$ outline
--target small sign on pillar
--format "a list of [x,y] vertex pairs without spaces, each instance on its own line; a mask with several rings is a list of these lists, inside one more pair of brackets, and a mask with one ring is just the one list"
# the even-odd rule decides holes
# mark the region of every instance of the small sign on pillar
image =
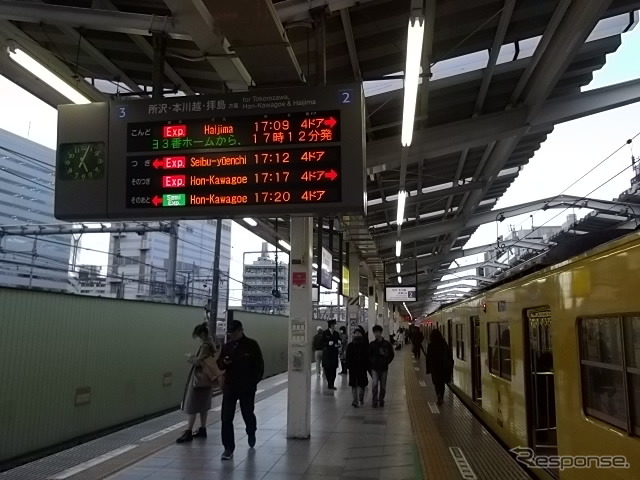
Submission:
[[292,272],[291,276],[291,280],[292,288],[305,289],[307,286],[307,276],[306,272]]

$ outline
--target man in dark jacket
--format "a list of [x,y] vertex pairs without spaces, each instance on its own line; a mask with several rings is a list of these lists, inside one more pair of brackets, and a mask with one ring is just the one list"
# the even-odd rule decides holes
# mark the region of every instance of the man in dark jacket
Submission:
[[433,383],[437,394],[437,405],[443,404],[443,397],[445,389],[445,384],[451,382],[453,373],[454,362],[451,349],[438,329],[433,329],[430,334],[430,340],[426,354],[426,373],[431,374]]
[[328,389],[332,390],[336,390],[334,384],[336,376],[336,372],[339,362],[339,354],[341,347],[341,341],[339,333],[335,331],[336,320],[328,320],[328,329],[323,332],[324,347],[323,349],[322,364],[328,384]]
[[264,363],[260,347],[256,341],[245,336],[241,322],[233,319],[229,324],[227,329],[230,339],[223,347],[217,361],[219,368],[224,371],[224,380],[221,419],[222,423],[221,427],[222,439],[225,450],[221,457],[223,461],[232,458],[235,445],[233,423],[237,402],[240,402],[241,413],[245,423],[249,446],[253,448],[256,442],[255,432],[258,426],[254,412],[256,388],[264,373]]
[[[375,409],[379,404],[383,408],[386,391],[386,385],[388,373],[388,366],[394,358],[394,353],[392,344],[382,337],[383,328],[379,325],[375,325],[372,329],[375,339],[374,341],[370,343],[368,348],[370,373],[372,378],[372,405]],[[378,386],[379,388],[379,397],[378,394]]]

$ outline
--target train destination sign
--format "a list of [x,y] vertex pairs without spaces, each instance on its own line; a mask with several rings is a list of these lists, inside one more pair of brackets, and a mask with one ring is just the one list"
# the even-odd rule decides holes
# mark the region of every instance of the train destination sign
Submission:
[[416,290],[416,286],[394,287],[385,286],[385,297],[386,301],[391,302],[395,301],[400,302],[413,302],[417,301]]
[[366,204],[365,191],[363,106],[361,86],[298,88],[209,96],[177,97],[158,100],[141,100],[124,103],[61,106],[59,118],[59,141],[56,183],[56,217],[65,220],[223,217],[321,213],[326,212],[363,213]]

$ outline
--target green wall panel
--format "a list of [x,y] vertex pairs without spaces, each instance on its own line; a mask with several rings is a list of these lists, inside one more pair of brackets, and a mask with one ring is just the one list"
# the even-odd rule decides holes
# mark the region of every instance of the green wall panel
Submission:
[[[177,406],[180,402],[189,367],[183,354],[195,351],[199,343],[191,338],[192,328],[203,320],[202,308],[0,288],[0,462],[18,456],[93,432]],[[162,385],[166,373],[171,374],[171,385]],[[76,395],[81,388],[90,389],[90,395]]]

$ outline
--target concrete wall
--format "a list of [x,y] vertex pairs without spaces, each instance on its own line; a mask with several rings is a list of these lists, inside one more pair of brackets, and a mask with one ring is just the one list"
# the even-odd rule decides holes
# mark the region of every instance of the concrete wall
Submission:
[[179,406],[189,368],[183,354],[195,351],[199,343],[190,337],[194,326],[203,320],[203,308],[0,288],[0,462],[138,418]]
[[288,365],[288,326],[289,318],[285,316],[264,314],[239,310],[229,310],[230,319],[238,320],[242,322],[245,335],[246,336],[255,340],[259,343],[264,358],[265,366],[265,378],[287,371]]

